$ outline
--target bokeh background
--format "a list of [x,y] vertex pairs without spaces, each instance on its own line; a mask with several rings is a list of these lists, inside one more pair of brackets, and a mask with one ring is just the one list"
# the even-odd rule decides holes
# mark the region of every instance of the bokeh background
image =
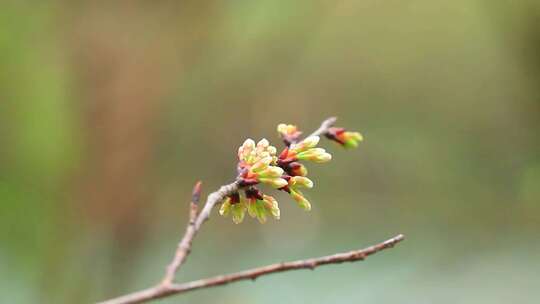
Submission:
[[277,275],[171,298],[160,303],[417,303],[537,303],[540,291],[540,4],[537,0],[509,1],[467,0],[445,1],[412,0],[300,1],[2,1],[0,12],[0,303],[89,303],[146,287],[160,279],[186,223],[189,195],[195,181],[202,179],[206,194],[234,177],[235,151],[245,138],[266,138],[279,145],[275,127],[280,122],[295,123],[310,131],[329,115],[338,115],[340,125],[363,132],[365,140],[358,150],[346,151],[328,141],[323,144],[335,155],[331,164],[309,166],[317,186],[308,193],[314,209],[307,214],[280,194],[282,220],[261,225],[249,218],[239,226],[215,213],[195,242],[194,250],[178,279],[183,281],[275,262],[333,253],[363,247],[400,233],[407,234],[406,242],[367,261]]

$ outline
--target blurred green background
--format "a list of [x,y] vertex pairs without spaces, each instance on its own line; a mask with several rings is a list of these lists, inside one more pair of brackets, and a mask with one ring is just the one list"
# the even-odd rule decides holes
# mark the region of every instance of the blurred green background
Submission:
[[159,303],[491,303],[537,303],[540,291],[540,4],[537,0],[511,1],[466,0],[448,1],[411,0],[301,1],[0,1],[0,303],[89,303],[149,286],[160,279],[186,223],[189,195],[195,180],[203,179],[205,194],[233,178],[236,150],[246,137],[263,138],[279,145],[275,127],[280,122],[296,123],[309,132],[328,116],[339,116],[339,125],[362,132],[366,138],[358,150],[346,151],[330,142],[323,143],[335,157],[330,164],[309,166],[317,187],[307,192],[314,209],[306,214],[285,196],[278,195],[283,219],[262,225],[249,218],[239,226],[215,213],[195,242],[194,250],[178,279],[183,281],[270,263],[333,253],[363,247],[400,233],[408,235],[404,244],[362,262],[269,276],[259,280],[185,294]]

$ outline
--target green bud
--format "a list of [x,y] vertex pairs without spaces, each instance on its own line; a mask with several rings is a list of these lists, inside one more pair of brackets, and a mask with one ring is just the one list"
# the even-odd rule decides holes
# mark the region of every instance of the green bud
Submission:
[[235,224],[238,224],[242,222],[244,218],[246,210],[246,206],[245,203],[241,203],[243,202],[236,204],[235,204],[231,206],[231,209],[232,219]]
[[307,188],[311,188],[313,187],[313,183],[309,178],[301,176],[293,176],[295,177],[291,177],[289,181],[289,186],[293,188],[300,186]]
[[292,197],[298,204],[301,208],[307,211],[310,211],[311,209],[311,205],[310,203],[303,195],[299,190],[292,190],[291,188],[290,194]]
[[267,184],[277,189],[284,187],[289,183],[284,179],[282,178],[273,177],[275,178],[259,178],[259,182]]
[[330,161],[332,157],[331,154],[327,153],[323,148],[312,148],[310,149],[305,151],[298,154],[297,153],[297,158],[301,160],[305,160],[312,161],[319,163],[322,163]]
[[271,216],[279,220],[280,216],[280,212],[277,201],[272,197],[267,195],[263,195],[263,199],[259,200],[254,198],[248,200],[248,212],[251,217],[258,219],[260,223],[265,223],[267,219],[267,216]]

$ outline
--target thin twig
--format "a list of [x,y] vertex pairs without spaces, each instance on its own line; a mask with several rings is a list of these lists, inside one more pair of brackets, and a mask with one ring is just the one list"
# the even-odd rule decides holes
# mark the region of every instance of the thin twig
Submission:
[[329,117],[321,123],[320,127],[308,136],[321,136],[325,134],[328,130],[330,128],[334,125],[337,120],[337,118],[335,117]]
[[201,183],[200,181],[196,183],[193,189],[191,202],[190,204],[189,221],[184,236],[178,245],[173,259],[167,268],[165,275],[162,282],[165,285],[172,284],[176,273],[179,268],[185,261],[191,250],[192,241],[196,233],[195,226],[195,222],[197,217],[198,209],[198,204],[200,199],[201,189]]
[[239,181],[236,181],[229,184],[221,186],[218,190],[210,194],[207,198],[207,200],[203,209],[197,218],[195,222],[195,230],[198,231],[204,222],[209,219],[211,212],[215,205],[219,203],[227,196],[233,193],[239,189],[240,185]]
[[198,231],[202,225],[209,217],[214,206],[221,201],[228,195],[239,189],[238,182],[234,182],[227,185],[221,186],[219,190],[212,193],[208,196],[205,204],[201,212],[197,216],[198,206],[198,201],[200,198],[201,187],[200,182],[195,185],[193,192],[190,211],[190,219],[184,235],[177,248],[174,258],[167,268],[165,276],[161,284],[167,286],[173,283],[175,275],[178,270],[185,261],[191,250],[192,242]]
[[[322,122],[318,129],[313,132],[306,137],[306,138],[312,136],[322,136],[326,134],[328,132],[329,128],[333,127],[333,126],[337,120],[337,117],[329,117]],[[302,139],[298,136],[293,138],[286,137],[285,136],[284,141],[288,148],[290,145],[295,144],[304,139]]]
[[254,280],[258,277],[274,273],[293,270],[308,269],[313,269],[319,266],[330,264],[336,264],[346,262],[352,262],[364,260],[369,256],[385,249],[392,247],[404,239],[404,235],[398,235],[390,239],[364,249],[315,258],[282,263],[273,264],[240,272],[203,279],[180,284],[174,284],[166,286],[161,285],[121,297],[100,303],[101,304],[126,304],[141,303],[175,294],[179,294],[198,289],[213,287],[227,284],[243,280]]

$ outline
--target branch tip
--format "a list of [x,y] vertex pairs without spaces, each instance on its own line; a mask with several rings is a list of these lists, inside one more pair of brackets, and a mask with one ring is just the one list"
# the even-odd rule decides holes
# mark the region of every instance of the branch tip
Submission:
[[337,117],[333,116],[326,119],[321,123],[320,127],[311,134],[308,136],[320,136],[325,135],[328,131],[328,129],[332,127],[335,123],[337,121]]
[[192,193],[192,203],[194,204],[198,204],[200,199],[202,188],[202,182],[198,180],[194,187]]

